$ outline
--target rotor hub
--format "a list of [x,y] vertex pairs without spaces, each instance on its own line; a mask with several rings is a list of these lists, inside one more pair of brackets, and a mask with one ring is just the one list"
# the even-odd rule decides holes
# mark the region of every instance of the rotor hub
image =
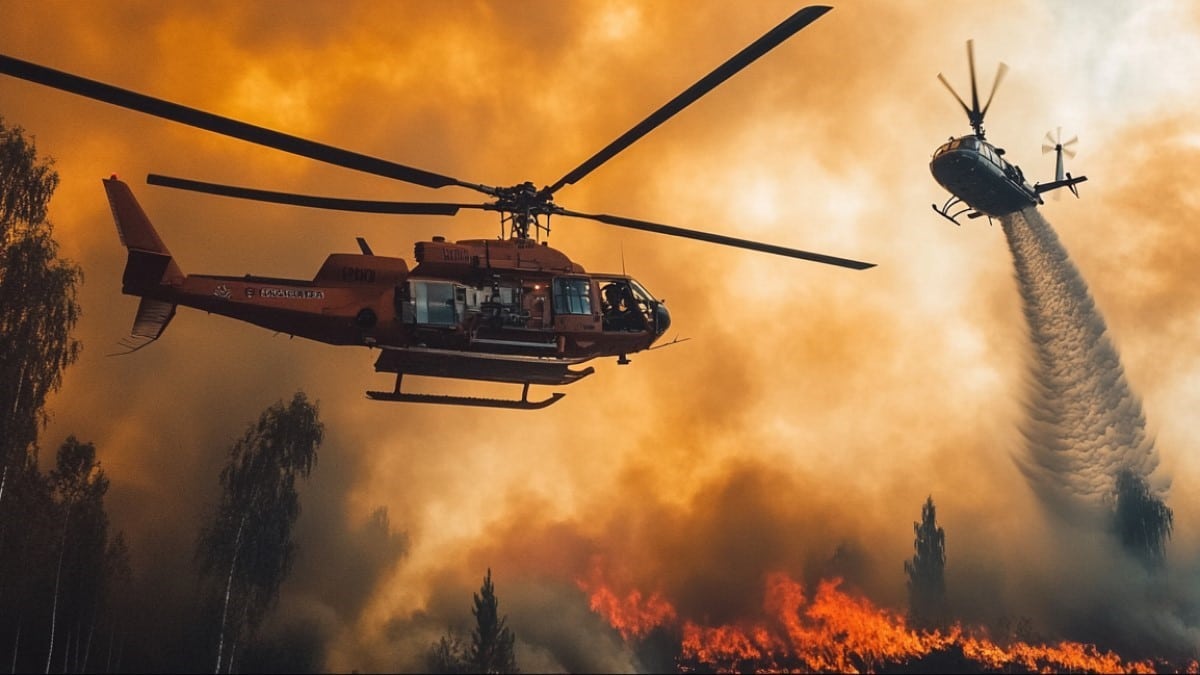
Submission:
[[504,226],[508,226],[514,238],[527,239],[531,238],[539,238],[542,232],[549,234],[549,216],[560,210],[553,202],[553,195],[547,190],[539,190],[530,180],[513,186],[498,188],[494,191],[497,198],[493,205],[495,209],[501,213],[502,237],[504,236]]

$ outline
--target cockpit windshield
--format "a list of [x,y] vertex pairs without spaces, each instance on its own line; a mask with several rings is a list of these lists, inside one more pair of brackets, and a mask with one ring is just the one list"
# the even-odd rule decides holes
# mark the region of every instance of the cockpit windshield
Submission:
[[601,306],[603,318],[603,326],[605,331],[643,331],[655,324],[654,312],[659,303],[639,282],[627,277],[593,277],[600,289]]
[[635,296],[640,300],[648,303],[652,303],[656,301],[654,297],[637,281],[633,279],[629,279],[629,284],[633,291]]
[[953,150],[963,149],[964,150],[979,150],[979,141],[977,137],[973,136],[965,136],[952,139],[938,148],[934,155],[937,156]]

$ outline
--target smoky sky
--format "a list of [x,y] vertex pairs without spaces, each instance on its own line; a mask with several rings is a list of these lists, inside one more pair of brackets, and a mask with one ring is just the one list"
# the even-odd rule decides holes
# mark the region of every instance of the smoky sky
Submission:
[[[1200,472],[1190,421],[1200,404],[1200,304],[1191,263],[1200,252],[1190,177],[1200,163],[1194,73],[1200,53],[1196,8],[1179,1],[1096,7],[1032,1],[951,6],[867,1],[842,4],[556,198],[566,208],[634,217],[875,262],[874,270],[856,272],[556,218],[550,242],[592,271],[627,271],[670,306],[679,345],[633,356],[629,366],[603,361],[556,406],[534,414],[381,404],[362,393],[388,385],[367,350],[324,346],[183,308],[159,342],[129,357],[105,357],[131,326],[137,300],[118,294],[124,259],[99,181],[114,173],[126,178],[185,272],[311,278],[329,252],[353,252],[361,235],[380,253],[409,257],[414,240],[495,236],[499,225],[486,213],[446,219],[324,213],[189,194],[143,185],[146,172],[320,195],[438,201],[474,198],[366,176],[0,77],[0,115],[29,132],[63,177],[50,211],[63,252],[83,265],[82,359],[68,371],[42,445],[53,449],[69,432],[94,443],[111,480],[112,521],[130,536],[134,567],[160,587],[188,588],[195,529],[216,495],[216,477],[229,445],[264,408],[300,389],[319,404],[329,435],[304,497],[297,565],[284,590],[272,635],[295,635],[288,616],[320,640],[323,667],[334,670],[416,668],[422,651],[450,626],[469,627],[471,596],[489,565],[528,669],[636,669],[646,664],[591,612],[577,582],[599,563],[614,586],[668,595],[686,614],[718,621],[759,609],[762,576],[778,570],[806,580],[837,573],[881,605],[904,607],[903,570],[922,501],[932,494],[947,535],[947,588],[953,610],[970,621],[1029,615],[1048,633],[1141,636],[1134,620],[1117,618],[1103,634],[1078,619],[1096,607],[1095,593],[1061,591],[1062,577],[1094,578],[1110,597],[1145,596],[1144,587],[1107,583],[1127,572],[1120,561],[1078,569],[1061,542],[1107,550],[1102,539],[1050,522],[1018,466],[1029,339],[1001,227],[974,220],[954,228],[926,206],[946,198],[926,168],[938,144],[970,130],[960,108],[935,79],[939,71],[966,94],[965,41],[974,38],[980,80],[987,83],[1001,60],[1011,68],[988,113],[987,132],[1033,180],[1053,175],[1053,158],[1037,151],[1047,129],[1081,137],[1069,171],[1090,176],[1080,192],[1042,207],[1091,290],[1155,442],[1178,525],[1168,553],[1173,579],[1184,585],[1197,567],[1199,493],[1186,488]],[[0,27],[0,52],[327,143],[483,184],[551,183],[795,10],[795,3],[771,1],[751,5],[619,2],[294,3],[287,12],[246,3],[18,4]],[[426,392],[507,396],[500,386],[413,380]]]

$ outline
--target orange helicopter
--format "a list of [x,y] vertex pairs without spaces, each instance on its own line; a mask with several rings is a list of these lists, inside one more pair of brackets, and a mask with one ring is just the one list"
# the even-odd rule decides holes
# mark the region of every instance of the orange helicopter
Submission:
[[[142,298],[126,348],[133,352],[160,338],[180,304],[241,320],[275,331],[335,345],[356,345],[381,349],[374,369],[396,375],[393,391],[368,391],[370,399],[522,409],[544,408],[565,396],[557,391],[544,400],[530,401],[529,385],[567,385],[593,373],[592,367],[578,367],[595,357],[618,356],[618,363],[628,364],[628,355],[651,348],[671,326],[670,312],[640,282],[625,274],[592,274],[546,243],[551,215],[566,216],[855,269],[868,269],[872,264],[769,244],[618,216],[570,211],[553,202],[556,191],[576,182],[691,103],[827,12],[830,7],[814,6],[801,9],[550,186],[539,189],[530,181],[504,188],[476,184],[285,134],[6,56],[0,54],[0,72],[79,95],[343,167],[432,188],[455,186],[483,193],[494,200],[484,204],[375,201],[312,196],[231,186],[150,174],[150,184],[273,203],[358,212],[449,216],[468,208],[500,213],[501,238],[449,242],[440,237],[416,243],[412,268],[401,258],[375,255],[364,239],[358,238],[360,254],[330,254],[312,280],[185,274],[124,182],[114,177],[103,181],[121,239],[128,251],[122,291]],[[521,398],[513,400],[409,393],[400,390],[404,375],[522,384]]]

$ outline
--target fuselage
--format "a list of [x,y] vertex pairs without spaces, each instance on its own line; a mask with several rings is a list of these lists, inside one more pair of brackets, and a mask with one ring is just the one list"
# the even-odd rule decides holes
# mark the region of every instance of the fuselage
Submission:
[[1043,203],[1036,189],[1026,181],[1019,167],[1004,160],[1002,151],[974,134],[952,139],[937,149],[930,163],[930,169],[936,181],[956,197],[983,214],[997,217]]
[[438,238],[416,244],[416,266],[410,269],[404,259],[364,254],[331,254],[312,280],[189,274],[173,285],[125,287],[126,292],[224,315],[280,332],[332,344],[360,345],[390,349],[446,350],[464,354],[546,357],[579,362],[599,356],[630,354],[646,349],[664,333],[671,322],[667,308],[633,278],[617,274],[590,274],[559,251],[527,240],[470,240],[451,243]]

